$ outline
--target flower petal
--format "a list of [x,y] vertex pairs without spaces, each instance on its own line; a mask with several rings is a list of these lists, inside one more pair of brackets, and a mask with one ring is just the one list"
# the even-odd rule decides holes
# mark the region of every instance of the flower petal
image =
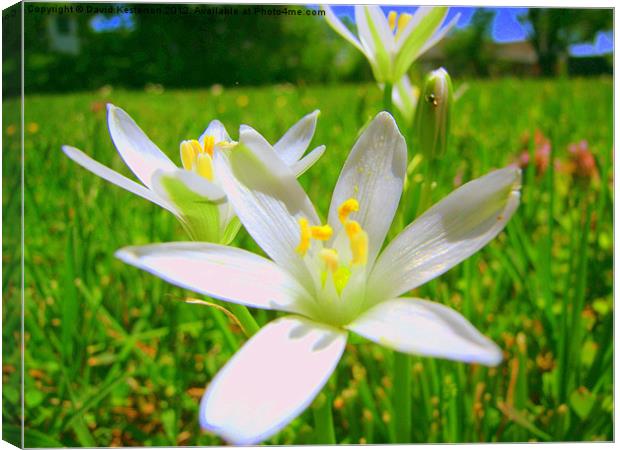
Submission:
[[130,192],[148,200],[177,215],[178,211],[166,200],[152,191],[94,160],[76,148],[66,145],[61,148],[65,154],[76,163],[100,177]]
[[386,15],[378,5],[367,5],[366,7],[367,11],[370,16],[372,24],[376,30],[379,39],[378,40],[389,54],[393,53],[395,49],[395,40],[394,35],[389,25]]
[[268,438],[280,430],[299,414],[304,411],[325,384],[339,361],[346,343],[346,333],[330,327],[322,326],[308,320],[294,317],[285,317],[268,324],[249,340],[220,371],[209,385],[200,405],[200,422],[202,427],[219,435],[232,444],[243,445],[256,444]]
[[448,8],[444,7],[420,7],[400,36],[397,42],[397,55],[394,64],[394,77],[398,80],[407,72],[411,65],[419,55],[421,50],[437,31],[448,13]]
[[142,183],[149,188],[152,188],[151,179],[152,175],[157,169],[170,170],[175,169],[176,165],[153,143],[126,112],[111,104],[107,104],[107,113],[108,126],[111,137],[119,153],[124,161]]
[[300,238],[299,219],[304,216],[312,225],[318,225],[319,221],[315,209],[300,185],[291,169],[283,163],[263,137],[250,127],[242,126],[240,132],[240,144],[228,153],[228,160],[224,152],[217,152],[215,160],[215,167],[223,189],[242,223],[257,243],[277,264],[289,270],[300,280],[309,280],[308,271],[303,260],[295,250],[299,243]]
[[241,249],[214,244],[194,242],[177,242],[124,248],[116,252],[116,256],[126,263],[144,270],[157,276],[174,285],[223,300],[263,309],[274,309],[291,312],[304,313],[303,303],[308,300],[308,295],[294,279],[272,262],[253,253]]
[[315,132],[316,124],[319,113],[319,109],[305,116],[288,130],[282,137],[273,147],[278,156],[289,166],[299,161],[306,150]]
[[437,32],[428,40],[426,42],[416,55],[416,59],[419,57],[435,45],[442,39],[446,36],[449,31],[457,24],[462,14],[458,13],[452,18],[448,24],[443,27]]
[[411,84],[408,75],[404,75],[399,82],[394,85],[392,97],[394,105],[396,106],[408,123],[412,123],[419,96],[419,89]]
[[322,5],[321,8],[325,11],[326,15],[326,19],[329,25],[339,34],[353,45],[361,52],[366,56],[369,57],[366,51],[362,46],[359,41],[338,18],[331,8],[327,5]]
[[381,254],[369,279],[369,287],[375,298],[385,298],[396,297],[442,274],[474,253],[484,246],[502,230],[516,209],[519,203],[521,174],[518,168],[511,166],[490,173],[463,185],[432,207],[400,233],[386,248]]
[[173,179],[184,185],[188,190],[197,195],[212,202],[216,202],[225,200],[225,193],[219,186],[203,177],[193,172],[183,169],[176,168],[168,171],[156,170],[152,177],[153,190],[165,198],[170,198],[170,193],[163,187],[164,181]]
[[381,112],[374,119],[356,142],[341,172],[332,197],[329,214],[329,223],[334,230],[335,236],[341,227],[338,216],[338,207],[349,198],[355,198],[359,203],[359,211],[351,214],[351,218],[359,222],[368,235],[369,240],[368,267],[372,267],[373,262],[384,240],[390,226],[402,192],[406,168],[407,151],[405,141],[391,115],[386,112]]
[[152,176],[153,189],[156,193],[174,205],[179,212],[178,216],[185,230],[193,240],[220,243],[224,243],[222,219],[220,211],[227,212],[225,207],[226,201],[223,191],[216,185],[196,174],[182,169],[176,169],[172,171],[165,171],[157,170]]
[[[378,6],[365,5],[361,6],[355,5],[355,20],[358,30],[359,38],[373,69],[373,74],[379,83],[387,81],[391,81],[392,61],[391,53],[394,46],[394,38],[385,17]],[[377,15],[376,9],[378,9],[389,35],[387,36],[381,22],[374,23]]]
[[401,352],[442,358],[471,363],[479,363],[491,366],[498,365],[502,359],[502,353],[498,346],[477,331],[475,327],[460,314],[453,309],[437,303],[415,298],[399,298],[380,303],[365,313],[345,328],[351,330],[375,342]]
[[218,120],[212,120],[208,126],[199,138],[199,142],[203,145],[205,136],[213,136],[216,144],[222,142],[231,142],[231,138],[227,132],[225,126]]
[[323,144],[313,150],[300,160],[292,165],[291,168],[296,177],[300,176],[316,163],[323,154],[326,148]]

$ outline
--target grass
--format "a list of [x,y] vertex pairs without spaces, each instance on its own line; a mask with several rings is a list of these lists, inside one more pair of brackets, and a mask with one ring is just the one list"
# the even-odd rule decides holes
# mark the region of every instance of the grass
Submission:
[[[104,101],[123,107],[173,160],[178,162],[179,141],[198,136],[211,118],[220,118],[234,137],[239,123],[251,124],[273,142],[300,117],[313,109],[322,109],[313,144],[327,144],[327,153],[300,181],[324,216],[335,181],[360,127],[380,109],[381,93],[372,85],[336,85],[324,87],[277,86],[248,89],[149,92],[105,91],[25,98],[25,166],[25,446],[210,445],[222,443],[218,437],[199,431],[196,408],[205,386],[246,338],[233,321],[216,309],[182,302],[193,295],[114,259],[113,252],[122,246],[187,239],[172,215],[86,172],[60,153],[61,144],[73,144],[105,164],[131,177],[106,133]],[[612,79],[560,80],[474,81],[454,108],[452,138],[433,197],[436,201],[458,184],[514,161],[523,149],[533,162],[540,143],[533,135],[537,129],[550,141],[552,162],[543,172],[531,164],[524,170],[521,207],[504,232],[485,249],[415,293],[456,308],[504,349],[505,360],[497,369],[413,356],[411,363],[411,442],[569,441],[613,439],[612,160]],[[403,425],[395,423],[392,402],[394,353],[359,338],[352,338],[334,376],[312,406],[267,443],[276,444],[317,443],[332,432],[325,422],[315,429],[314,416],[331,403],[337,443],[394,443]],[[20,369],[19,330],[19,124],[15,101],[5,101],[3,171],[3,403],[4,439],[19,439]],[[567,145],[586,139],[598,165],[599,179],[573,176],[566,171]],[[414,169],[396,221],[401,226],[410,221],[421,179]],[[243,229],[234,244],[260,252]],[[277,313],[253,310],[255,320],[264,325]]]

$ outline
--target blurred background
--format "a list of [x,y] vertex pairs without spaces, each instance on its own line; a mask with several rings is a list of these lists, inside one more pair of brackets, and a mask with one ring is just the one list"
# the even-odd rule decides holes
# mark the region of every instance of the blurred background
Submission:
[[[19,9],[3,10],[3,318],[3,439],[21,443],[21,381],[24,385],[25,443],[26,447],[176,445],[219,445],[220,438],[200,430],[197,419],[198,403],[208,382],[248,337],[220,310],[184,303],[192,294],[116,260],[114,251],[124,246],[188,239],[175,218],[167,212],[100,179],[62,155],[61,145],[70,144],[131,179],[135,179],[115,150],[106,128],[106,102],[122,107],[177,165],[181,140],[198,137],[212,119],[222,120],[234,140],[240,123],[251,124],[273,144],[304,114],[321,109],[312,148],[325,143],[326,154],[299,180],[321,213],[326,213],[332,189],[360,128],[382,108],[382,95],[363,56],[329,27],[314,5],[252,7],[252,15],[234,14],[245,6],[139,4],[141,12],[122,12],[137,5],[114,3],[25,3],[25,116],[21,130]],[[427,71],[444,65],[453,77],[455,93],[450,139],[432,197],[436,201],[465,182],[510,163],[523,168],[522,204],[504,231],[478,254],[412,293],[454,307],[504,350],[504,363],[494,368],[412,356],[412,406],[411,442],[613,441],[613,80],[612,9],[452,8],[448,15],[462,14],[453,31],[415,63],[409,74],[417,86]],[[331,401],[337,443],[396,443],[393,397],[393,352],[353,337],[335,374],[312,407],[270,440],[268,444],[317,444],[313,415],[314,408]],[[393,232],[407,224],[424,178],[411,126],[395,114],[410,151],[407,183]],[[21,291],[21,200],[25,200],[25,291]],[[21,376],[21,294],[25,299],[25,373]],[[261,252],[243,229],[232,244]],[[336,12],[354,30],[352,7],[334,6]],[[261,326],[277,316],[272,311],[251,311]],[[415,11],[415,7],[385,7],[384,11]],[[303,12],[294,16],[279,14],[287,9]]]
[[[219,83],[224,86],[245,85],[260,85],[277,82],[316,83],[345,81],[356,82],[372,80],[372,74],[363,56],[353,47],[342,45],[341,38],[331,31],[323,18],[317,15],[217,14],[218,5],[177,5],[177,14],[128,12],[117,10],[130,4],[82,4],[82,13],[41,13],[47,7],[62,8],[71,4],[62,3],[31,3],[25,14],[25,73],[26,93],[93,89],[106,85],[129,88],[159,85],[168,88],[204,87]],[[449,18],[462,14],[453,33],[421,57],[417,68],[432,69],[443,64],[452,76],[495,77],[506,75],[533,76],[578,76],[611,74],[613,43],[611,9],[482,8],[452,7]],[[353,6],[335,6],[334,11],[353,27]],[[9,74],[18,68],[16,62],[5,58],[3,73],[7,80],[17,80]],[[8,42],[17,35],[6,26],[3,38]],[[383,6],[384,10],[412,11],[416,8]],[[261,7],[265,10],[284,10],[286,5]],[[139,5],[155,12],[162,5]],[[5,82],[4,93],[13,90],[14,84]],[[313,5],[306,8],[315,11],[319,8]]]

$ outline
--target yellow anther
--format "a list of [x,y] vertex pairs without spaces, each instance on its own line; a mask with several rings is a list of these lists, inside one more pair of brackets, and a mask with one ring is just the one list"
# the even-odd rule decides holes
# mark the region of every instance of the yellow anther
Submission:
[[202,153],[197,156],[197,173],[210,181],[214,180],[213,179],[213,164],[212,159],[210,155],[205,153]]
[[355,265],[359,264],[362,265],[366,264],[368,256],[368,236],[366,232],[362,231],[350,239],[350,243],[352,254],[352,264]]
[[181,141],[180,147],[181,153],[181,158],[183,166],[186,170],[192,170],[197,152],[196,154],[195,148],[191,141]]
[[300,242],[296,249],[296,251],[302,255],[305,255],[309,248],[310,244],[311,232],[310,227],[306,218],[299,218],[300,234]]
[[397,15],[396,11],[390,11],[388,14],[388,20],[389,26],[392,31],[394,31],[396,24]]
[[336,250],[329,248],[323,248],[319,253],[319,255],[329,270],[333,273],[338,269],[339,263],[339,258]]
[[345,230],[349,239],[352,256],[352,265],[362,264],[366,264],[368,256],[368,234],[363,230],[358,222],[349,219],[345,224]]
[[356,235],[362,231],[362,229],[359,223],[353,220],[349,220],[345,222],[345,230],[349,239],[351,239]]
[[412,15],[407,13],[402,13],[398,18],[398,22],[397,26],[398,28],[398,33],[402,32],[406,27],[410,21],[412,17]]
[[204,144],[204,152],[208,153],[212,158],[215,144],[215,137],[210,135],[208,135],[204,137],[203,146]]
[[333,232],[332,228],[328,224],[321,226],[314,226],[310,227],[311,235],[313,239],[324,241],[328,240],[332,236]]
[[338,216],[341,223],[345,223],[347,220],[349,215],[353,212],[357,212],[359,209],[359,204],[357,200],[352,197],[341,204],[338,208]]

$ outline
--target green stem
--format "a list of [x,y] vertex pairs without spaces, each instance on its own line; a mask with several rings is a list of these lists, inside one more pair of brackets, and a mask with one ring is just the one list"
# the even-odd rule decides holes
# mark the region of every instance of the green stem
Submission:
[[435,173],[435,165],[433,161],[428,160],[423,162],[425,167],[424,172],[424,176],[422,184],[422,190],[416,212],[416,217],[419,216],[431,206],[432,202],[432,192],[431,192],[433,180],[433,176]]
[[392,93],[393,87],[391,83],[386,83],[384,87],[384,93],[383,102],[384,110],[390,113],[391,115],[392,111]]
[[335,432],[334,430],[332,413],[331,402],[329,395],[325,393],[321,393],[316,399],[312,409],[315,423],[315,433],[317,444],[325,445],[326,444],[336,444]]
[[255,334],[260,328],[254,318],[249,311],[244,305],[229,303],[229,307],[231,311],[237,318],[245,330],[249,337]]
[[411,357],[405,353],[394,352],[394,367],[393,404],[396,426],[396,437],[398,443],[410,443],[411,437]]
[[216,325],[220,330],[229,349],[232,353],[236,352],[239,346],[238,342],[236,338],[231,331],[228,325],[228,319],[224,313],[214,308],[209,308]]

